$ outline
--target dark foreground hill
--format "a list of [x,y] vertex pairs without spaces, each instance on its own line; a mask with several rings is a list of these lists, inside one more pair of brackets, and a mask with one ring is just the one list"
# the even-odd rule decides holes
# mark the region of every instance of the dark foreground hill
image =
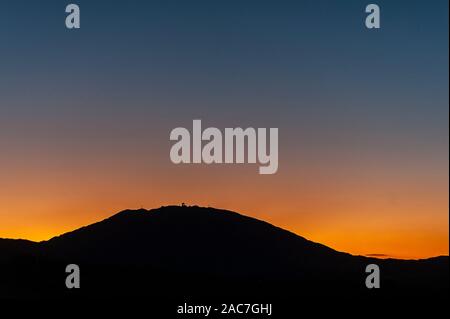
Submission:
[[[169,206],[153,210],[126,210],[102,221],[40,243],[18,240],[0,240],[0,298],[35,298],[79,296],[96,298],[144,296],[182,296],[186,297],[211,296],[335,296],[339,295],[358,296],[381,294],[388,296],[407,295],[415,296],[422,295],[441,297],[448,295],[449,263],[448,256],[415,261],[383,260],[345,254],[308,240],[262,221],[231,212],[209,208]],[[81,288],[68,290],[65,285],[65,268],[66,264],[78,264],[81,270]],[[369,290],[365,285],[365,266],[376,263],[381,269],[381,288]]]

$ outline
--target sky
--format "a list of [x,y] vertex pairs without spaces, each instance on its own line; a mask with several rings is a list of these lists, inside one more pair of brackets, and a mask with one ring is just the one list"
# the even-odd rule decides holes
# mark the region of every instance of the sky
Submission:
[[[422,258],[448,254],[449,129],[448,1],[237,1],[71,1],[81,8],[81,29],[65,29],[65,1],[0,1],[0,237],[43,240],[100,220],[124,209],[185,203],[229,209],[261,219],[338,250],[356,254],[378,254],[399,258]],[[279,169],[275,175],[259,175],[256,165],[175,165],[170,160],[170,131],[177,127],[191,128],[193,119],[201,119],[203,127],[279,127]],[[371,31],[365,27],[365,5],[374,2],[381,7],[381,29]]]

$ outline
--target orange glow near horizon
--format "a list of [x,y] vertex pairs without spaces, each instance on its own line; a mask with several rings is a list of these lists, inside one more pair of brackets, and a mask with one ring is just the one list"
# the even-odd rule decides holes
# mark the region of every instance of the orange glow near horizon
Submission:
[[[17,168],[24,174],[19,179],[7,178],[0,182],[3,190],[0,196],[0,238],[21,238],[37,241],[46,240],[52,237],[104,219],[124,209],[153,208],[185,202],[189,205],[208,206],[227,209],[260,219],[337,250],[358,255],[379,254],[383,257],[414,259],[448,254],[448,177],[431,171],[426,175],[410,174],[414,168],[397,171],[395,177],[389,169],[362,170],[354,165],[341,166],[339,171],[327,165],[327,170],[316,168],[311,164],[307,171],[281,166],[279,173],[272,176],[258,176],[256,167],[247,165],[215,166],[179,166],[165,163],[158,169],[146,169],[144,159],[112,160],[107,164],[54,169],[45,166]],[[134,167],[125,171],[122,167]]]

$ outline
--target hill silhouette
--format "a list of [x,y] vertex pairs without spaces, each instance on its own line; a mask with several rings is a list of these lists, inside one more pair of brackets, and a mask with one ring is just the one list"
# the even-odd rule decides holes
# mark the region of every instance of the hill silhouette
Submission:
[[[193,206],[169,206],[151,210],[126,210],[102,221],[39,243],[21,240],[0,239],[0,272],[7,275],[0,279],[0,298],[37,298],[74,296],[98,298],[140,296],[269,296],[282,294],[288,297],[303,295],[335,295],[344,293],[351,296],[372,295],[376,294],[391,295],[398,294],[448,296],[449,261],[447,256],[418,260],[376,259],[339,252],[262,221],[229,211]],[[66,289],[65,284],[65,265],[73,263],[81,267],[82,289]],[[365,285],[365,266],[372,263],[380,265],[382,289],[367,289]]]

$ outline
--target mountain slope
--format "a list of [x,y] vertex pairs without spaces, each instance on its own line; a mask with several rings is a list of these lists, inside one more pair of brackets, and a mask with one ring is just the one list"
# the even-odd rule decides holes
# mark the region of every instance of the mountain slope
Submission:
[[87,261],[93,263],[105,263],[127,264],[131,263],[150,264],[168,269],[181,269],[190,271],[246,274],[284,272],[293,266],[307,267],[317,259],[345,258],[350,256],[335,251],[325,246],[311,242],[299,236],[261,221],[232,212],[200,207],[178,207],[172,206],[150,211],[143,210],[122,212],[101,222],[55,238],[41,245],[50,255],[59,257],[70,256],[80,261]]
[[151,210],[124,211],[102,221],[40,243],[20,241],[0,241],[0,252],[9,255],[8,259],[0,259],[2,271],[12,274],[4,285],[9,288],[9,295],[48,296],[68,293],[64,286],[65,264],[74,263],[80,266],[83,276],[83,288],[75,293],[93,296],[136,295],[197,295],[201,294],[244,295],[269,295],[281,292],[287,296],[313,294],[319,295],[344,293],[354,295],[373,293],[365,287],[365,266],[374,262],[381,267],[383,291],[387,293],[401,293],[415,294],[423,292],[448,295],[448,257],[417,261],[383,260],[345,254],[308,240],[262,221],[235,213],[211,208],[169,206]]

